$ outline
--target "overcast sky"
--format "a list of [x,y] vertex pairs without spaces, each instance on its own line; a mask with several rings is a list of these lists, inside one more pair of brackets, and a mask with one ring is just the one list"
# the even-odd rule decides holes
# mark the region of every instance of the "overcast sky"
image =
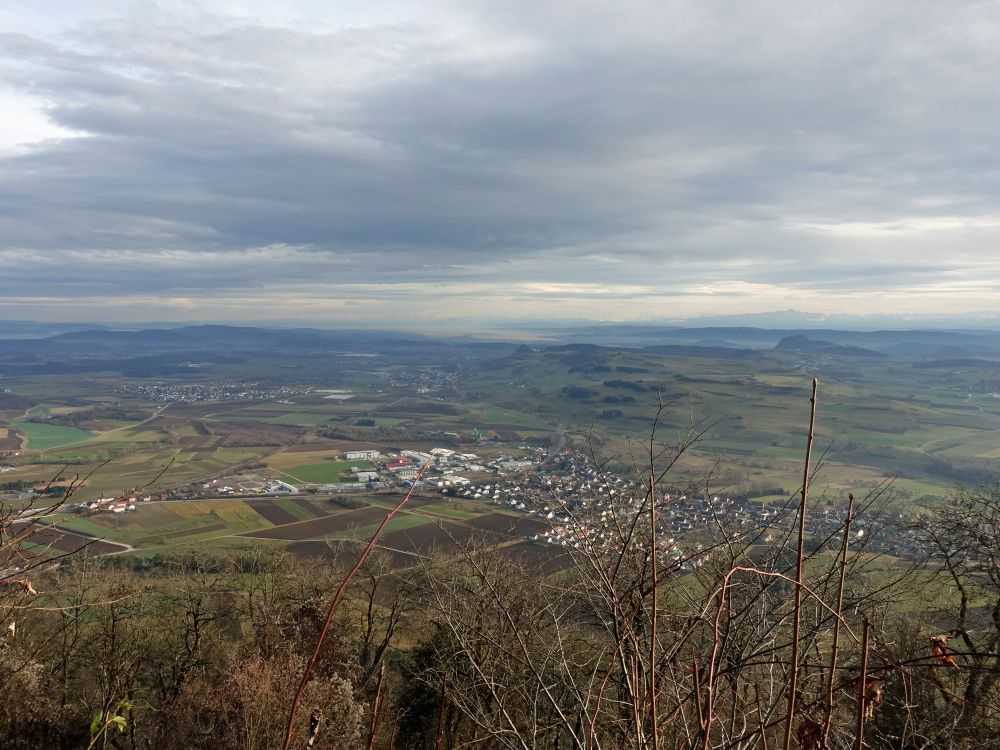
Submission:
[[1000,2],[655,0],[333,1],[201,3],[6,0],[0,9],[0,320],[313,320],[326,323],[492,317],[650,319],[795,309],[824,314],[928,314],[1000,311]]

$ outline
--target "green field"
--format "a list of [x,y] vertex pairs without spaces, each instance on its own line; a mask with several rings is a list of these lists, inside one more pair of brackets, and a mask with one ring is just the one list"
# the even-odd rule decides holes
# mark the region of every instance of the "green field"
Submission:
[[[388,381],[409,367],[450,366],[450,362],[413,361],[415,353],[384,353],[388,375],[375,375],[370,357],[341,358],[332,369],[329,361],[253,362],[199,371],[197,378],[164,375],[162,384],[256,377],[278,385],[293,372],[296,383],[312,376],[325,386],[355,388],[355,398],[338,404],[316,392],[241,402],[188,402],[159,406],[121,389],[139,382],[111,373],[9,378],[4,386],[44,404],[30,414],[61,419],[98,405],[103,416],[112,407],[153,415],[138,426],[124,420],[87,422],[116,428],[102,432],[20,420],[13,425],[26,433],[28,454],[5,481],[44,482],[69,463],[68,476],[100,468],[79,493],[80,500],[145,484],[173,459],[160,484],[178,484],[215,476],[234,465],[260,460],[265,476],[280,476],[297,485],[353,481],[343,472],[371,464],[333,460],[357,440],[391,448],[429,449],[437,444],[484,455],[490,449],[515,452],[523,444],[591,450],[620,469],[644,446],[658,401],[668,405],[658,422],[658,436],[666,443],[678,442],[692,429],[701,437],[678,467],[678,476],[706,483],[715,492],[759,494],[778,488],[793,492],[801,472],[811,376],[820,379],[815,448],[822,467],[817,478],[831,493],[856,491],[896,476],[899,500],[920,503],[949,492],[956,482],[974,484],[984,480],[1000,456],[1000,377],[992,363],[937,370],[903,359],[805,361],[798,355],[763,350],[736,357],[606,347],[552,348],[487,360],[489,366],[464,368],[445,393],[425,393],[412,382],[396,386]],[[454,510],[440,508],[437,514],[459,520]],[[318,444],[300,452],[300,443]]]
[[78,428],[46,424],[29,421],[17,421],[12,424],[27,438],[27,449],[32,450],[47,450],[60,446],[84,442],[92,438],[94,433]]
[[493,406],[485,406],[481,412],[481,417],[483,422],[493,424],[506,424],[546,430],[551,427],[536,416],[511,410],[498,408]]
[[58,522],[60,527],[75,531],[98,538],[108,539],[110,541],[122,541],[129,535],[125,532],[99,524],[88,518],[70,516]]
[[372,467],[371,461],[326,461],[321,463],[308,464],[282,469],[283,473],[300,482],[314,484],[322,484],[342,482],[354,482],[353,478],[341,475],[353,468],[368,469]]
[[706,481],[714,491],[740,493],[759,486],[795,488],[804,452],[811,375],[817,374],[820,382],[815,447],[822,466],[818,479],[835,491],[870,486],[894,476],[907,479],[896,491],[903,500],[923,500],[949,492],[956,481],[981,482],[1000,453],[1000,399],[970,395],[999,387],[991,364],[958,372],[923,369],[892,360],[833,362],[830,373],[812,363],[817,372],[790,372],[801,365],[797,356],[768,352],[730,359],[692,353],[679,356],[598,348],[569,352],[556,349],[527,352],[508,362],[497,361],[463,384],[468,406],[478,410],[490,434],[501,434],[504,440],[532,438],[529,426],[546,425],[565,431],[585,451],[597,445],[600,457],[627,466],[635,455],[642,456],[657,402],[667,407],[659,416],[657,437],[665,444],[676,443],[697,432],[699,440],[679,465],[677,475]]
[[307,510],[289,498],[277,497],[270,499],[274,504],[283,509],[293,516],[300,520],[305,521],[312,520],[315,516]]
[[[390,520],[383,531],[383,536],[398,531],[413,529],[427,524],[432,523],[431,519],[414,514],[400,514]],[[371,537],[378,528],[379,523],[374,523],[353,529],[346,536],[350,538],[361,539],[367,539]]]

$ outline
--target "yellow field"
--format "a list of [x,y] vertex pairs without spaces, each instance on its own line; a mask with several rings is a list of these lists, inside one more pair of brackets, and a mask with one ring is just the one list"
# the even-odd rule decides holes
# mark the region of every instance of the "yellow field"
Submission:
[[168,504],[169,510],[179,517],[184,519],[197,518],[213,513],[225,522],[259,524],[261,518],[255,511],[240,500],[232,500],[226,501],[214,500],[209,503],[195,502],[181,502]]

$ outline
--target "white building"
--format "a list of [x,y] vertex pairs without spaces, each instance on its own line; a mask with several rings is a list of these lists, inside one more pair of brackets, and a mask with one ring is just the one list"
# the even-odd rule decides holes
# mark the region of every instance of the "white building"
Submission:
[[442,487],[465,486],[470,484],[470,480],[461,476],[449,475],[441,476],[437,481],[437,486]]
[[381,457],[380,451],[376,450],[361,450],[357,451],[346,451],[346,460],[375,460]]

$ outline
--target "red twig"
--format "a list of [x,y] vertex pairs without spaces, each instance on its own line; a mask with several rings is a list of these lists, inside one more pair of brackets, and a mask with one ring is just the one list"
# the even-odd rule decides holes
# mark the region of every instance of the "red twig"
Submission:
[[438,718],[435,741],[434,750],[440,750],[443,737],[444,719],[447,685],[447,677],[445,676],[442,682]]
[[870,624],[866,617],[863,621],[863,632],[862,651],[861,672],[859,680],[859,690],[856,723],[856,736],[854,746],[855,750],[862,750],[864,746],[863,740],[867,691],[867,672],[869,637]]
[[390,731],[388,750],[395,750],[395,740],[400,717],[400,713],[398,710],[394,715],[393,722]]
[[[753,573],[765,577],[776,578],[795,585],[796,580],[781,573],[745,566],[733,566],[723,577],[720,587],[709,596],[704,610],[706,614],[711,603],[718,596],[718,602],[713,624],[713,639],[706,679],[706,705],[704,750],[708,750],[709,744],[708,734],[714,719],[714,685],[718,655],[721,645],[721,620],[724,609],[726,594],[732,578],[737,572]],[[843,626],[856,642],[858,637],[844,620],[843,616],[829,605],[806,584],[802,584],[802,589],[822,608],[841,620]],[[783,720],[766,725],[774,726]],[[749,736],[757,733],[755,729]]]
[[[827,682],[827,702],[824,718],[821,739],[821,750],[826,750],[829,734],[832,724],[832,718],[834,706],[834,686],[839,650],[839,644],[841,621],[839,617],[834,619],[834,627],[830,666]],[[842,612],[850,536],[853,517],[854,498],[853,494],[849,494],[849,500],[842,544],[836,608],[838,613]]]
[[586,749],[593,750],[596,725],[601,708],[601,705],[607,684],[615,669],[615,665],[625,640],[629,634],[626,629],[620,636],[608,667],[608,670],[600,684],[592,716],[590,721]]
[[652,750],[659,750],[657,705],[656,700],[656,649],[657,627],[657,589],[658,585],[657,574],[657,551],[655,500],[655,479],[651,471],[649,479],[650,502],[649,511],[650,520],[651,584],[652,588],[651,597],[650,650],[649,678],[650,694],[649,700],[650,706],[651,734]]
[[372,712],[372,716],[367,750],[373,750],[383,703],[383,684],[385,672],[385,662],[383,661],[380,666]]
[[421,469],[407,493],[387,514],[354,564],[342,581],[333,599],[312,655],[295,693],[289,715],[286,737],[283,746],[283,750],[288,750],[294,733],[294,722],[302,695],[326,638],[334,613],[345,593],[350,581],[364,563],[374,547],[377,540],[387,524],[409,499],[415,487],[430,464],[428,462]]

